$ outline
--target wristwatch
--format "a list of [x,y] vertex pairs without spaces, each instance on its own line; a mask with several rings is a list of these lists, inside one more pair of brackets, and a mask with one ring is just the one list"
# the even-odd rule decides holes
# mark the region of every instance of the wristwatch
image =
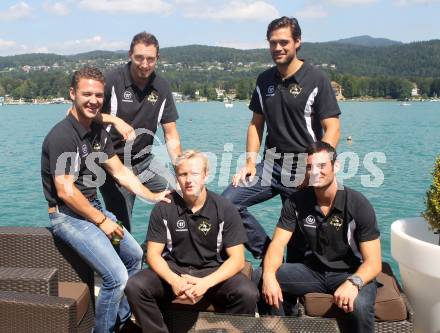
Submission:
[[364,286],[364,282],[360,276],[356,275],[352,275],[347,278],[348,282],[349,281],[360,290]]

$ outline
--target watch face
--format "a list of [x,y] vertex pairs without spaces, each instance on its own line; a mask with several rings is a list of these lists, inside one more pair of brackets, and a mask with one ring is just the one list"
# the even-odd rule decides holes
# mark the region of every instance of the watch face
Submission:
[[354,276],[350,276],[348,279],[360,289],[363,285],[363,281],[359,276],[353,275]]

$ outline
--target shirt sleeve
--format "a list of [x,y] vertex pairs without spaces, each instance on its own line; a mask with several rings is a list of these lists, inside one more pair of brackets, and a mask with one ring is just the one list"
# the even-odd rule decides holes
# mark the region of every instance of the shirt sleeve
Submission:
[[103,151],[107,156],[109,160],[111,158],[115,155],[115,153],[112,141],[109,133],[105,131],[104,130],[105,139],[105,143]]
[[80,159],[78,148],[74,142],[75,141],[61,140],[57,140],[53,138],[48,140],[47,145],[48,152],[50,173],[54,176],[63,175],[73,175],[79,171],[79,167]]
[[327,77],[323,73],[318,84],[319,89],[317,97],[315,101],[316,108],[315,109],[317,113],[320,120],[328,118],[335,117],[339,116],[341,112],[337,102],[335,94]]
[[224,209],[225,216],[224,217],[223,240],[223,244],[225,248],[235,246],[247,242],[246,232],[244,228],[243,222],[236,208],[231,204],[227,204]]
[[295,232],[297,224],[296,208],[294,203],[291,199],[287,199],[284,204],[281,213],[280,217],[277,224],[277,227],[291,232]]
[[163,114],[160,123],[163,124],[167,123],[174,122],[178,119],[178,115],[177,111],[172,94],[172,93],[168,86],[165,104]]
[[380,233],[377,222],[376,215],[374,209],[370,203],[365,197],[361,196],[363,200],[358,202],[357,207],[353,210],[356,212],[356,216],[354,217],[356,224],[356,235],[359,242],[364,242],[374,240],[380,238]]
[[166,238],[167,233],[166,232],[166,221],[163,217],[161,213],[160,206],[156,205],[153,209],[151,213],[148,228],[146,240],[151,241],[159,243],[166,244],[167,239]]
[[257,84],[253,92],[249,106],[249,109],[254,112],[259,114],[263,114],[262,103],[262,98],[260,88],[258,84],[258,80],[257,79]]

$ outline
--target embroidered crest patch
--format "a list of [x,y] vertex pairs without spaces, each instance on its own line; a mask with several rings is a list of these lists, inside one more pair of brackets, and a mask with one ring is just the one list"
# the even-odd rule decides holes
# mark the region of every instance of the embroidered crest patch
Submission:
[[147,102],[148,101],[154,105],[157,101],[159,97],[156,91],[153,90],[146,98],[147,98]]
[[338,231],[342,227],[343,223],[343,219],[342,217],[338,215],[333,215],[335,216],[332,216],[328,223],[332,226]]
[[302,89],[302,87],[298,84],[294,83],[296,84],[293,84],[289,85],[289,90],[290,94],[292,94],[295,98],[301,93]]
[[211,223],[210,225],[207,221],[203,221],[199,224],[198,229],[200,231],[206,236],[211,229]]

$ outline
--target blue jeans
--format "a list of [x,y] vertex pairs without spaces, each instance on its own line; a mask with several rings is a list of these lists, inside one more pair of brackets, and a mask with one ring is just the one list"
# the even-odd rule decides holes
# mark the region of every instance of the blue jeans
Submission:
[[[104,184],[100,187],[100,191],[104,200],[106,209],[110,211],[116,215],[117,220],[122,221],[125,228],[129,231],[131,231],[131,219],[136,195],[132,193],[117,183],[111,175],[106,172],[106,179]],[[174,180],[174,176],[170,175],[169,171],[163,166],[158,163],[153,162],[154,158],[154,155],[150,154],[142,161],[132,166],[132,171],[151,192],[159,192],[164,190],[169,187],[170,180]]]
[[[118,249],[114,248],[105,233],[92,223],[85,220],[64,205],[58,207],[58,212],[48,214],[53,228],[54,235],[62,240],[78,253],[81,258],[86,261],[91,268],[102,277],[102,286],[96,302],[94,333],[114,332],[117,319],[123,324],[129,318],[131,313],[124,291],[128,278],[140,270],[142,257],[142,250],[136,241],[127,230],[124,230],[124,236]],[[96,208],[100,210],[107,216],[115,222],[115,216],[111,213],[102,209],[100,202],[96,199],[90,202]]]
[[247,208],[254,205],[268,200],[280,194],[283,203],[290,195],[296,191],[296,187],[283,185],[283,181],[287,185],[287,178],[290,178],[290,171],[282,170],[281,164],[274,162],[273,167],[268,163],[261,162],[256,165],[256,173],[253,183],[249,187],[242,184],[237,187],[230,185],[226,188],[222,195],[231,201],[237,208],[243,221],[243,223],[247,233],[248,241],[245,245],[256,259],[262,259],[270,243],[270,239],[265,230],[252,214],[248,210]]
[[[276,274],[277,279],[284,295],[290,298],[299,297],[311,292],[334,294],[335,290],[353,273],[347,272],[338,272],[319,269],[315,270],[301,263],[286,263],[281,265]],[[365,285],[360,291],[354,302],[354,311],[346,314],[345,322],[349,332],[366,333],[374,332],[375,310],[374,310],[377,288],[375,280]],[[259,286],[261,282],[261,268],[258,268],[253,275],[253,279]],[[259,307],[263,313],[268,309],[260,302]],[[284,315],[282,305],[276,314]]]

